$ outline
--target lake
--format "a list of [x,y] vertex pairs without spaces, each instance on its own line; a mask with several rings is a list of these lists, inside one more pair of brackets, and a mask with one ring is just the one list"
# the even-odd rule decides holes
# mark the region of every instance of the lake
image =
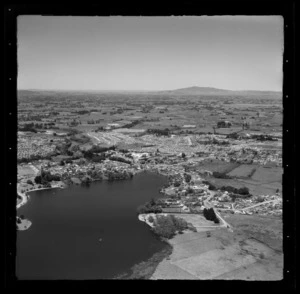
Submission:
[[167,178],[159,175],[147,172],[141,172],[129,180],[109,182],[105,181],[91,183],[89,187],[77,186],[72,186],[66,189],[52,189],[31,192],[29,201],[18,210],[18,215],[23,215],[33,223],[29,230],[17,232],[16,274],[19,279],[111,279],[117,275],[127,271],[135,264],[148,259],[155,253],[165,248],[166,244],[159,240],[145,223],[138,220],[137,215],[137,207],[154,198],[160,197],[159,190],[167,182]]

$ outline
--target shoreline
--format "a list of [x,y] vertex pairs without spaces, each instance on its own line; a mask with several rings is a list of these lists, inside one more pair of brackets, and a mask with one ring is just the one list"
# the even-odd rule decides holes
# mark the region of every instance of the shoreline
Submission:
[[[16,205],[16,210],[17,210],[28,202],[29,198],[29,193],[36,191],[43,190],[58,189],[56,188],[64,189],[68,188],[70,185],[67,184],[63,181],[59,181],[62,183],[55,185],[57,186],[48,187],[36,188],[29,191],[23,192],[21,192],[21,188],[18,186],[20,185],[18,182],[17,187],[17,195],[21,197],[21,202]],[[29,220],[28,219],[24,219],[24,221],[27,221],[27,226],[25,225],[21,227],[23,228],[19,230],[25,230],[29,229],[32,224],[33,223]],[[133,176],[143,172],[154,172],[154,171],[143,169],[137,169],[133,174]],[[109,180],[105,178],[100,180],[99,179],[91,180],[91,183],[101,181],[107,181]],[[19,227],[18,225],[17,223],[17,227]],[[127,180],[129,179],[124,179]]]
[[[58,188],[62,188],[60,189],[66,188],[65,186],[61,187],[62,186],[57,186],[49,188],[39,188],[33,189],[29,191],[22,193],[19,189],[19,183],[17,186],[17,195],[18,195],[22,198],[21,202],[16,205],[16,210],[17,210],[28,202],[29,198],[29,197],[28,193],[40,190],[53,189]],[[27,230],[31,227],[32,223],[30,220],[26,219],[20,219],[17,215],[16,217],[22,222],[20,223],[16,222],[17,230],[22,231]]]

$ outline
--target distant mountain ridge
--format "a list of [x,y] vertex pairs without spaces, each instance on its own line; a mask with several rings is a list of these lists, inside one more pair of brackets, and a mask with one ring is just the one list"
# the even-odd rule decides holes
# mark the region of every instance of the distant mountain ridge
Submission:
[[85,90],[80,91],[78,90],[41,90],[29,89],[31,90],[19,89],[18,92],[18,97],[21,98],[25,96],[28,97],[37,97],[41,96],[50,97],[52,96],[63,97],[66,95],[74,96],[72,95],[83,95],[84,93],[91,94],[102,94],[109,95],[110,93],[119,95],[126,94],[134,94],[136,95],[141,94],[145,95],[179,96],[221,96],[219,97],[225,96],[229,97],[230,96],[234,97],[238,96],[243,97],[248,97],[246,96],[257,98],[261,97],[273,99],[282,99],[282,92],[274,91],[269,91],[247,90],[242,91],[228,90],[210,87],[203,87],[193,86],[191,87],[183,88],[171,90],[155,91],[132,91],[126,90],[122,91],[106,90],[93,90],[89,91]]
[[239,91],[222,89],[210,87],[202,87],[195,86],[191,87],[183,88],[173,90],[159,91],[159,93],[163,94],[184,95],[282,95],[282,93],[277,91],[269,91],[249,90]]

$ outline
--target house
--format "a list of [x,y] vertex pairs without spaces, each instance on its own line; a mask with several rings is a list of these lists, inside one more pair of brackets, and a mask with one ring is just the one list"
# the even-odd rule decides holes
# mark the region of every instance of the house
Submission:
[[183,125],[182,128],[196,128],[196,125]]

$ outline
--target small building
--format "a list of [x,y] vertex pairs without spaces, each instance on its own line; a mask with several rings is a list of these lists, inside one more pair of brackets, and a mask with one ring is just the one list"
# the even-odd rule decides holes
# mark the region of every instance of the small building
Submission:
[[165,207],[167,208],[162,208],[162,212],[165,213],[181,213],[182,211],[182,209],[181,208],[177,208]]
[[220,121],[217,123],[217,127],[220,128],[228,128],[232,126],[232,123],[226,120],[222,120],[224,121]]
[[116,123],[108,123],[107,126],[108,127],[112,128],[111,129],[120,127],[120,124]]
[[196,128],[196,125],[183,125],[182,128]]

